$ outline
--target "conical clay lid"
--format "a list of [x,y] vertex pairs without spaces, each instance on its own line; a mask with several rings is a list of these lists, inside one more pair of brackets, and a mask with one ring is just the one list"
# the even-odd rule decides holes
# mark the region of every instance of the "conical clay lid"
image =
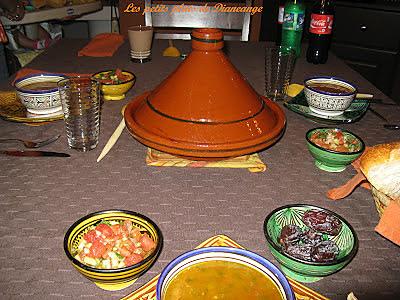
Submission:
[[285,125],[285,116],[282,110],[277,104],[258,95],[246,80],[232,64],[221,50],[223,46],[223,35],[221,30],[215,29],[195,29],[192,34],[192,51],[173,73],[168,76],[159,86],[152,91],[143,94],[130,102],[125,111],[125,123],[131,134],[142,143],[152,148],[172,154],[187,157],[193,159],[219,159],[253,153],[263,149],[274,143],[282,135]]

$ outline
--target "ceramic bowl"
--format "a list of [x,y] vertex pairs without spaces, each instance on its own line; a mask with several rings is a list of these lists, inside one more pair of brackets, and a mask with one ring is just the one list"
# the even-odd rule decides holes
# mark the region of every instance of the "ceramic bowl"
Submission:
[[15,81],[14,85],[18,96],[22,103],[26,108],[29,113],[41,115],[53,114],[62,110],[60,95],[57,86],[49,88],[45,88],[38,90],[27,87],[27,85],[44,82],[53,82],[55,83],[67,77],[60,74],[44,74],[38,74],[26,76],[19,79]]
[[[306,133],[306,137],[307,145],[309,151],[315,160],[315,164],[318,168],[328,172],[340,172],[346,169],[347,165],[351,164],[355,160],[362,154],[365,149],[365,145],[362,139],[353,133],[349,131],[338,128],[319,127],[310,130]],[[318,145],[311,140],[312,135],[317,132],[325,133],[332,130],[336,132],[341,132],[343,136],[354,141],[359,148],[359,151],[349,152],[342,152],[331,150],[329,150]]]
[[[357,91],[356,87],[352,84],[342,79],[333,77],[325,77],[315,77],[309,78],[304,81],[304,91],[305,97],[309,106],[310,110],[318,114],[329,116],[336,116],[340,115],[349,107],[351,103],[354,99]],[[348,92],[335,92],[321,91],[311,86],[314,84],[330,84],[346,88]]]
[[[105,290],[119,290],[127,287],[134,283],[138,277],[145,273],[153,264],[161,251],[163,239],[160,229],[152,220],[145,216],[135,212],[124,210],[106,210],[92,213],[76,221],[67,231],[64,238],[64,250],[68,258],[74,267],[84,276],[93,282],[99,287]],[[108,221],[119,220],[130,220],[135,226],[148,233],[150,237],[155,241],[156,247],[150,255],[140,262],[131,266],[117,269],[97,269],[84,264],[73,257],[77,249],[84,234],[104,220]]]
[[295,296],[287,279],[279,269],[265,258],[257,254],[247,250],[237,248],[223,247],[209,247],[193,250],[185,253],[176,258],[164,268],[157,283],[156,290],[156,300],[163,300],[168,286],[172,279],[180,272],[186,270],[195,264],[210,261],[229,261],[239,263],[247,267],[255,269],[272,280],[281,293],[283,299],[294,300]]
[[[314,282],[334,273],[339,271],[353,259],[357,252],[358,248],[358,238],[353,228],[344,218],[329,210],[315,206],[303,204],[294,204],[280,207],[274,210],[265,218],[264,225],[264,232],[270,251],[279,263],[284,274],[291,278],[301,282]],[[279,239],[282,229],[285,225],[292,224],[296,225],[305,230],[309,228],[303,223],[302,218],[304,213],[309,210],[324,211],[338,218],[342,226],[340,232],[336,235],[323,234],[323,240],[333,240],[339,248],[339,253],[335,260],[328,262],[312,262],[297,258],[290,255],[283,251]]]
[[[122,73],[123,74],[129,77],[128,78],[127,80],[123,82],[118,84],[104,83],[100,81],[101,83],[101,90],[103,95],[103,99],[106,100],[121,100],[125,98],[125,94],[131,89],[135,82],[136,78],[134,74],[128,71],[123,70]],[[92,78],[99,80],[96,77],[103,73],[107,73],[113,70],[105,70],[107,71],[103,71],[93,74]]]

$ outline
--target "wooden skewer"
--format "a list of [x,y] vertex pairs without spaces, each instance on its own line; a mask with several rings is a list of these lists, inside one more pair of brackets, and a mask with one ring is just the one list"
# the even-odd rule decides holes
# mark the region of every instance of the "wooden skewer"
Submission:
[[[97,159],[97,162],[100,162],[111,149],[114,145],[122,133],[122,132],[125,127],[125,121],[123,117],[122,119],[118,126],[113,133],[104,147],[102,151]],[[122,110],[122,114],[124,113],[125,107],[125,105]]]

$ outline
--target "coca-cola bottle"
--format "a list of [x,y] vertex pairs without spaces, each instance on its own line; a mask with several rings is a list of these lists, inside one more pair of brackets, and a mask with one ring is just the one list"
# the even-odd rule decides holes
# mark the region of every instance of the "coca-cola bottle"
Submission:
[[317,0],[313,6],[311,16],[309,31],[309,44],[306,56],[308,62],[315,64],[322,64],[326,63],[332,35],[332,29],[334,17],[334,9],[332,1],[326,0]]

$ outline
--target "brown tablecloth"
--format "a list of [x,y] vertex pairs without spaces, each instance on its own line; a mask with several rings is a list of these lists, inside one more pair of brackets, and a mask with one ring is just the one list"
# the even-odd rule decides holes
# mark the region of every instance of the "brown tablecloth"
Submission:
[[[48,71],[89,73],[118,67],[133,71],[138,80],[125,101],[103,103],[100,142],[97,148],[87,153],[81,153],[67,148],[63,120],[37,127],[0,120],[0,136],[39,139],[62,132],[62,139],[42,149],[71,153],[71,158],[17,158],[0,156],[0,299],[116,299],[130,293],[156,275],[172,259],[215,234],[226,234],[244,246],[276,263],[267,247],[263,232],[263,220],[270,211],[282,205],[293,203],[307,203],[329,208],[346,218],[356,230],[360,243],[358,253],[352,262],[340,272],[308,286],[333,299],[344,299],[351,290],[361,299],[400,299],[400,249],[374,232],[378,217],[370,192],[361,188],[342,201],[334,202],[324,197],[327,190],[342,184],[355,175],[351,167],[341,173],[327,173],[316,168],[307,150],[304,136],[307,130],[319,125],[284,108],[288,120],[285,134],[277,144],[259,154],[269,167],[265,173],[250,173],[245,169],[217,169],[161,168],[145,166],[146,148],[131,137],[126,129],[112,150],[100,163],[96,163],[96,158],[121,119],[120,109],[132,97],[152,89],[181,63],[179,58],[162,58],[161,53],[168,41],[155,41],[152,61],[143,65],[130,63],[127,41],[111,58],[78,57],[77,52],[89,41],[83,40],[62,40],[32,62],[29,67]],[[112,208],[120,208],[139,212],[152,218],[160,227],[164,236],[164,248],[156,264],[130,288],[116,292],[103,291],[81,276],[70,264],[63,251],[63,237],[68,227],[79,218],[91,212]],[[258,92],[263,94],[264,80],[263,43],[233,43],[227,45],[226,50],[232,61]],[[388,99],[372,85],[331,54],[327,65],[309,65],[302,56],[297,63],[292,82],[302,83],[304,78],[311,75],[337,75],[355,83],[361,92],[372,93],[378,98]],[[369,112],[359,122],[340,126],[352,131],[363,138],[368,146],[400,139],[400,132],[383,129],[381,120]],[[400,122],[400,107],[374,105],[376,109],[393,121]],[[190,52],[190,42],[176,43],[183,52]],[[10,81],[0,83],[0,89],[8,89]],[[18,145],[1,145],[2,149],[16,147]]]

